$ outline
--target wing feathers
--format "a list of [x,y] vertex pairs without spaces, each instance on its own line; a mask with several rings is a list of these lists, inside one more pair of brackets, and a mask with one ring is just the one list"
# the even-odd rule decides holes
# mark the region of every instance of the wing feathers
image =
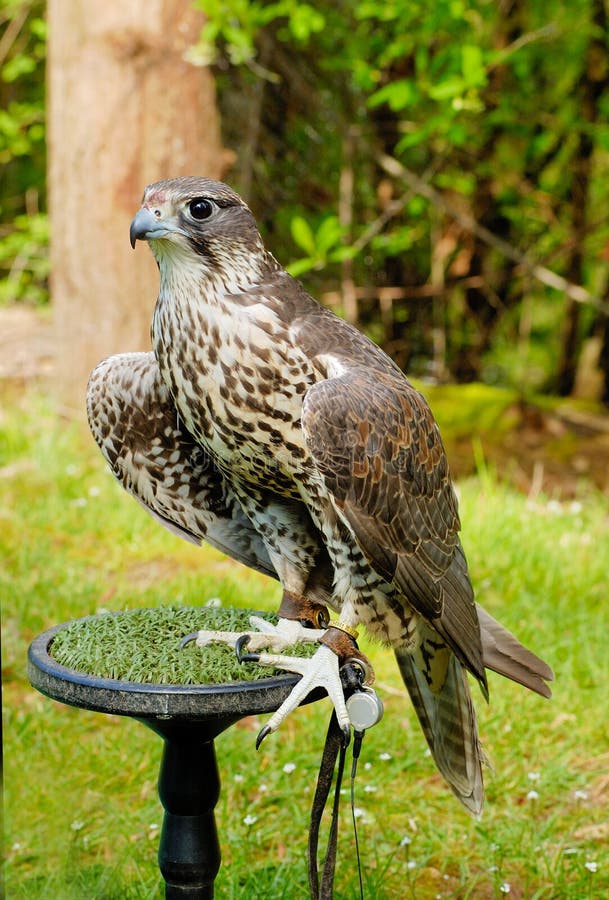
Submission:
[[441,773],[455,794],[467,809],[475,815],[479,815],[482,811],[484,795],[482,768],[486,760],[479,744],[476,717],[465,669],[452,653],[447,663],[444,681],[440,689],[435,692],[431,689],[423,673],[417,666],[413,657],[406,650],[397,649],[395,653],[398,664],[433,757]]
[[484,666],[534,691],[547,698],[551,697],[552,693],[546,682],[555,679],[552,670],[545,662],[526,648],[503,626],[492,617],[484,608],[476,604],[481,630]]
[[182,425],[152,353],[134,353],[115,356],[103,361],[91,374],[87,391],[87,409],[91,430],[114,475],[126,490],[159,522],[171,532],[198,545],[204,540],[241,562],[266,574],[277,577],[262,540],[249,521],[220,473]]
[[307,392],[303,405],[302,426],[313,460],[371,567],[396,588],[399,597],[431,622],[460,659],[486,687],[479,629],[467,569],[457,537],[460,525],[456,501],[439,432],[425,401],[403,377],[386,370],[380,371],[354,366],[338,377],[317,383]]

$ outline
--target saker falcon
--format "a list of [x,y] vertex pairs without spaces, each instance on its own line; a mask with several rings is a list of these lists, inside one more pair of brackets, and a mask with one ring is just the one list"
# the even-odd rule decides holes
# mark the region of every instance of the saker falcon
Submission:
[[[154,183],[145,190],[142,206],[131,223],[131,244],[147,240],[160,270],[160,290],[152,321],[152,352],[120,355],[104,360],[90,376],[87,401],[91,430],[118,480],[153,516],[172,531],[199,544],[204,539],[246,565],[278,578],[283,588],[279,624],[249,636],[248,650],[260,651],[259,661],[301,672],[302,678],[259,735],[264,738],[317,685],[328,690],[342,728],[348,731],[349,723],[338,672],[341,659],[356,656],[373,671],[354,643],[358,627],[392,648],[437,766],[458,798],[475,814],[483,805],[482,754],[467,673],[474,677],[487,697],[487,667],[548,698],[552,670],[475,603],[459,532],[458,508],[440,435],[428,405],[390,358],[360,332],[318,304],[265,248],[250,209],[230,187],[205,178],[187,177]],[[318,650],[305,664],[277,654],[299,636],[320,642]],[[327,606],[339,615],[329,622]]]

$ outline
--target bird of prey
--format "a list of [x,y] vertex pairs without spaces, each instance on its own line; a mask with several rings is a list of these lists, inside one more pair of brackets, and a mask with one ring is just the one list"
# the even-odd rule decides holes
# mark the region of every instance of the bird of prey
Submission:
[[[439,431],[427,403],[388,356],[360,332],[318,304],[265,248],[250,209],[232,188],[207,178],[187,177],[150,184],[131,226],[131,243],[147,241],[160,271],[160,289],[152,321],[152,352],[120,355],[104,360],[91,374],[87,399],[90,428],[120,483],[163,525],[192,542],[206,540],[244,564],[279,579],[283,589],[278,625],[248,635],[248,649],[259,651],[259,661],[301,672],[302,678],[259,735],[264,738],[317,685],[328,690],[342,728],[350,728],[338,668],[345,658],[358,658],[371,680],[373,669],[356,644],[358,626],[393,650],[437,766],[458,798],[475,815],[483,808],[483,759],[467,672],[488,696],[487,667],[548,698],[552,671],[475,602],[459,532],[458,508]],[[312,658],[303,663],[278,653],[298,636],[320,642]],[[327,607],[339,615],[330,621]]]

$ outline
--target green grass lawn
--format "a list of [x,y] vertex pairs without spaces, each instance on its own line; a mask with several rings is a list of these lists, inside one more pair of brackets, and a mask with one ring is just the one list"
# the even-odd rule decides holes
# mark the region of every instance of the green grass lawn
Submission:
[[[545,497],[527,499],[483,473],[460,484],[463,538],[479,600],[555,668],[554,698],[548,702],[490,674],[491,705],[478,698],[481,733],[493,770],[487,773],[487,806],[480,822],[470,818],[436,774],[390,652],[364,644],[375,665],[386,716],[365,738],[355,790],[366,898],[600,898],[609,895],[609,601],[609,501],[583,486],[579,499],[562,503]],[[161,811],[155,788],[162,741],[137,722],[61,706],[33,691],[25,677],[28,642],[51,625],[99,611],[165,605],[200,605],[215,596],[225,605],[273,610],[279,598],[279,586],[207,549],[195,548],[161,530],[114,482],[87,433],[54,415],[48,402],[33,393],[5,399],[0,420],[0,516],[3,670],[6,890],[8,899],[125,900],[163,896],[156,861]],[[217,813],[224,862],[216,884],[218,898],[301,898],[307,895],[305,853],[309,811],[329,710],[327,700],[298,711],[255,753],[254,743],[261,721],[244,720],[216,740],[223,789]],[[358,897],[350,813],[345,795],[336,880],[336,898]]]

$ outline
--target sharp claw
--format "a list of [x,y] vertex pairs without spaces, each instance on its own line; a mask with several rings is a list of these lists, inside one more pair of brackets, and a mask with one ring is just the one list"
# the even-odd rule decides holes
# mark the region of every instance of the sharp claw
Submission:
[[266,737],[271,733],[272,729],[266,724],[260,731],[257,737],[256,742],[256,749],[258,750],[261,744]]
[[260,653],[249,653],[243,652],[244,647],[246,647],[250,640],[250,635],[246,634],[242,634],[235,642],[235,652],[239,663],[250,662],[258,662],[260,658]]
[[197,640],[198,632],[193,632],[181,638],[180,644],[180,648],[183,649],[189,643]]
[[242,662],[243,653],[243,649],[249,642],[249,635],[244,634],[239,637],[235,643],[235,651],[237,658],[240,663]]

